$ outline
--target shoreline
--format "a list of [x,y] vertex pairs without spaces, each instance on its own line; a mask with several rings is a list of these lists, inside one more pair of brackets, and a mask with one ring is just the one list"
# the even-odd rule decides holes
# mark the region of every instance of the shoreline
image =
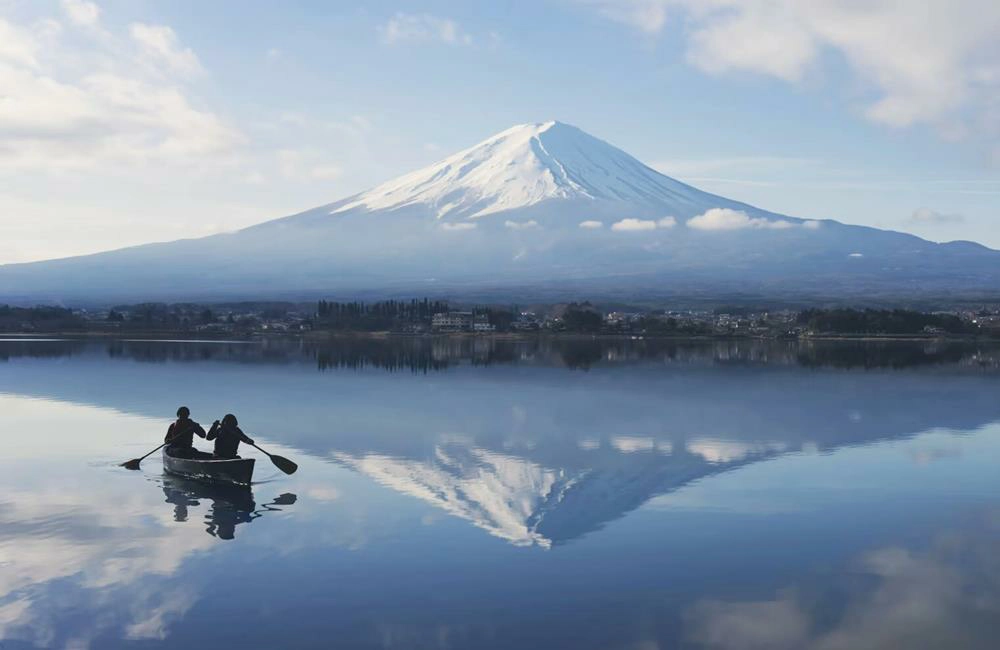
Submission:
[[455,332],[420,333],[384,331],[348,331],[272,332],[256,332],[215,337],[207,336],[203,333],[165,330],[138,330],[129,332],[105,331],[0,332],[0,339],[28,341],[61,340],[107,340],[206,343],[249,343],[270,340],[302,339],[317,342],[342,339],[388,340],[421,339],[492,340],[518,341],[543,339],[556,340],[604,340],[613,341],[664,340],[697,342],[716,341],[832,342],[842,341],[867,342],[991,342],[1000,344],[1000,338],[979,335],[857,334],[822,334],[791,336],[748,336],[728,334],[687,335],[565,332],[511,332],[489,333]]

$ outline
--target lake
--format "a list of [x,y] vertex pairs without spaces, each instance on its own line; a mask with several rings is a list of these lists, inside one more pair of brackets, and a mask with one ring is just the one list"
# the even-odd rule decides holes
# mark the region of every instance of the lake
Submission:
[[[1000,622],[1000,350],[985,345],[932,342],[721,342],[348,338],[331,341],[199,342],[0,340],[0,406],[4,421],[0,481],[0,648],[412,648],[733,649],[996,648]],[[299,472],[285,477],[254,449],[240,451],[259,460],[251,493],[165,477],[156,453],[135,473],[117,466],[156,447],[182,403],[205,425],[231,411],[263,448],[299,462]]]

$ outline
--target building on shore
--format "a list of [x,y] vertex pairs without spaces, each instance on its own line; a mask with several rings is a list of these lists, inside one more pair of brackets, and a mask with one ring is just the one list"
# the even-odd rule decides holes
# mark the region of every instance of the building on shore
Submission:
[[536,331],[542,328],[543,322],[534,312],[521,312],[514,321],[510,325],[511,329],[515,331]]
[[434,332],[471,332],[484,333],[497,331],[495,325],[491,324],[487,314],[476,314],[466,311],[452,311],[433,314],[431,328]]
[[496,331],[496,326],[489,322],[489,318],[487,314],[476,314],[473,319],[472,328],[473,332],[484,333]]
[[432,318],[431,327],[433,331],[440,332],[453,332],[472,331],[474,319],[472,312],[458,311],[445,312],[435,313]]

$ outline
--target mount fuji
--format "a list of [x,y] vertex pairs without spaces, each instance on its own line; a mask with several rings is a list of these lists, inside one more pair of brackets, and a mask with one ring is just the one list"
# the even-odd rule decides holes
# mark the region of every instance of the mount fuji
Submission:
[[826,298],[978,297],[1000,290],[1000,252],[969,242],[934,243],[908,234],[822,220],[801,219],[773,213],[697,189],[655,171],[619,149],[572,126],[557,122],[518,125],[427,167],[340,201],[231,233],[35,263],[0,266],[0,301],[104,302],[134,300],[235,299],[364,295],[542,298],[594,297],[645,298],[732,296]]

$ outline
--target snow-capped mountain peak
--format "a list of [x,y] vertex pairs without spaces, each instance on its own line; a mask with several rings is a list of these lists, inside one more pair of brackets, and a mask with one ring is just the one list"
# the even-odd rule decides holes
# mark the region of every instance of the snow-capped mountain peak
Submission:
[[578,199],[588,201],[627,201],[647,204],[671,199],[694,189],[658,173],[622,151],[572,126],[554,121],[517,125],[427,167],[377,186],[336,207],[332,213],[337,214],[357,209],[390,210],[419,205],[429,208],[435,217],[452,219],[471,218],[533,206],[551,199]]
[[815,296],[819,297],[940,295],[993,296],[1000,285],[1000,252],[968,244],[938,244],[901,233],[782,215],[697,189],[656,172],[623,151],[564,123],[547,122],[516,126],[430,166],[351,197],[231,233],[132,248],[76,258],[0,267],[0,302],[93,301],[100,304],[157,300],[198,300],[382,295],[466,297],[550,301],[558,298],[693,297],[702,302],[706,295]]

